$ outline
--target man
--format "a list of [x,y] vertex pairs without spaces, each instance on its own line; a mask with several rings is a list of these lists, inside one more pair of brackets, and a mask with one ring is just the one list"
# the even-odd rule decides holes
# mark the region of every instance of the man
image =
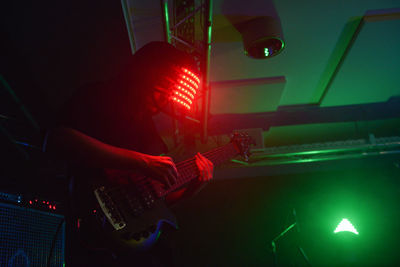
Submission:
[[[137,51],[132,58],[132,62],[117,78],[105,83],[92,84],[80,90],[70,99],[62,110],[59,121],[48,134],[46,150],[71,163],[71,178],[70,187],[73,213],[68,217],[71,230],[71,257],[73,262],[72,266],[82,266],[103,264],[106,266],[115,260],[115,266],[120,266],[122,257],[129,258],[129,255],[104,258],[104,253],[100,256],[83,244],[75,234],[76,220],[80,220],[89,210],[85,205],[87,194],[94,194],[89,185],[96,179],[105,175],[104,169],[125,170],[145,174],[148,179],[156,183],[160,183],[167,188],[176,183],[179,174],[172,158],[159,155],[167,152],[167,148],[157,131],[151,116],[161,111],[166,111],[171,99],[170,88],[166,87],[166,81],[171,81],[170,70],[178,66],[194,67],[194,63],[190,57],[169,44],[161,42],[152,42]],[[187,187],[171,193],[166,198],[167,204],[172,204],[195,193],[207,182],[212,179],[213,171],[213,164],[199,153],[195,157],[195,161],[198,168],[198,179],[190,183]]]

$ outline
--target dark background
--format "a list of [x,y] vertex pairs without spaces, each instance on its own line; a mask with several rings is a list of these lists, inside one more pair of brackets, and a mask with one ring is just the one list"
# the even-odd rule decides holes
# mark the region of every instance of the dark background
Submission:
[[[317,266],[368,265],[381,266],[398,264],[399,231],[400,225],[398,212],[399,194],[399,159],[396,155],[383,157],[376,157],[353,160],[325,162],[322,167],[318,164],[281,165],[282,172],[287,173],[287,169],[293,170],[291,174],[224,180],[218,178],[198,195],[175,209],[180,225],[180,230],[168,235],[175,249],[175,260],[178,266],[248,266],[272,265],[271,240],[295,220],[292,211],[296,210],[300,231],[293,229],[277,242],[278,262],[283,265],[300,266],[307,265],[296,247],[299,243],[309,257],[311,263]],[[1,120],[3,126],[20,140],[28,142],[36,147],[15,146],[4,131],[0,136],[0,171],[1,190],[18,193],[28,193],[63,201],[66,187],[65,165],[40,152],[44,132],[63,102],[80,86],[88,82],[106,80],[115,75],[129,60],[131,54],[128,37],[121,10],[120,1],[69,1],[61,3],[52,1],[3,1],[0,5],[1,38],[0,47],[0,73],[39,125],[39,129],[35,129],[21,111],[19,104],[3,87],[0,93],[1,114],[5,114],[17,120]],[[332,233],[342,218],[348,218],[359,231],[359,235]],[[398,135],[399,127],[396,120],[389,130],[382,132],[383,136],[394,133]],[[376,130],[382,129],[377,123]]]
[[[398,214],[399,192],[399,168],[389,162],[374,160],[351,161],[352,167],[335,170],[334,164],[347,165],[340,161],[324,166],[324,170],[287,175],[220,181],[213,182],[196,197],[175,210],[181,227],[176,233],[176,243],[180,256],[177,261],[179,265],[210,266],[273,266],[271,241],[288,226],[295,222],[293,207],[296,211],[299,229],[293,228],[277,242],[277,257],[279,266],[308,266],[298,249],[299,244],[307,255],[311,264],[315,266],[392,266],[398,264],[399,228],[400,219]],[[335,228],[343,218],[347,218],[359,232],[358,236],[345,232],[334,234]],[[317,169],[322,166],[313,166]]]

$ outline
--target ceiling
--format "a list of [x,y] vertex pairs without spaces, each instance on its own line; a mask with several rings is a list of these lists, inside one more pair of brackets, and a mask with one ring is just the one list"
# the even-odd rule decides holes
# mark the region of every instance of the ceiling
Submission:
[[[212,83],[211,114],[232,113],[247,113],[276,111],[278,106],[313,104],[319,104],[324,107],[382,102],[400,94],[398,74],[400,53],[397,48],[400,43],[400,37],[397,33],[400,25],[400,1],[310,1],[297,2],[286,0],[275,1],[275,7],[281,21],[285,42],[285,50],[278,56],[265,60],[253,59],[245,56],[240,34],[228,20],[225,15],[243,16],[248,19],[255,16],[268,15],[268,1],[252,0],[245,5],[240,1],[220,1],[213,1],[212,45],[210,63],[210,79]],[[133,34],[137,49],[150,40],[162,40],[164,30],[160,24],[161,13],[158,1],[131,1],[126,1],[131,7]],[[329,86],[326,81],[332,78],[332,69],[337,70]],[[362,16],[375,18],[362,21]],[[389,14],[394,15],[385,17],[381,14]],[[230,101],[226,101],[228,94]]]
[[[283,53],[269,59],[257,60],[244,56],[240,33],[224,17],[223,5],[232,5],[231,11],[237,15],[252,15],[252,3],[241,7],[241,1],[218,1],[213,1],[213,21],[210,66],[211,93],[209,135],[214,136],[228,133],[234,129],[258,128],[265,146],[269,147],[364,138],[368,141],[370,134],[381,136],[400,136],[398,98],[400,94],[400,50],[400,34],[400,0],[302,1],[279,0],[274,2],[281,21],[285,42]],[[1,73],[12,89],[39,121],[46,121],[49,111],[57,110],[73,91],[85,83],[105,80],[115,75],[129,59],[132,51],[151,40],[162,40],[163,34],[160,1],[138,1],[130,0],[125,2],[132,17],[134,42],[130,41],[126,21],[119,1],[97,1],[96,5],[80,2],[56,3],[51,0],[33,4],[14,2],[1,4],[1,33],[5,40],[1,45]],[[262,2],[255,1],[260,7],[256,12],[263,13]]]
[[[349,50],[332,83],[329,87],[321,86],[321,81],[328,75],[327,70],[339,56],[337,50],[346,43],[346,36],[353,36],[352,24],[368,12],[375,12],[382,9],[391,9],[386,11],[391,12],[400,7],[400,1],[296,1],[282,0],[274,2],[280,17],[285,39],[285,49],[280,55],[266,60],[256,60],[244,56],[242,43],[238,40],[233,42],[227,38],[218,38],[219,31],[224,31],[224,27],[218,29],[218,23],[221,19],[220,6],[223,1],[216,1],[214,11],[216,16],[214,37],[215,41],[212,47],[211,70],[211,81],[284,76],[286,80],[281,96],[275,105],[280,106],[321,103],[322,106],[335,106],[387,101],[389,98],[400,94],[400,79],[397,74],[400,68],[399,63],[400,53],[397,48],[400,44],[400,38],[398,31],[400,24],[399,18],[392,20],[369,21],[365,22]],[[269,99],[269,86],[274,96],[274,85],[259,85],[264,89],[250,88],[245,94],[255,94],[254,99],[263,98],[267,103]],[[263,112],[277,110],[267,105],[259,103],[248,103],[251,109]],[[211,108],[212,113],[222,113],[226,112],[215,99]],[[214,95],[219,97],[219,88],[213,88]],[[244,112],[233,107],[231,112]],[[328,91],[321,101],[324,90]],[[239,15],[242,10],[238,9]]]

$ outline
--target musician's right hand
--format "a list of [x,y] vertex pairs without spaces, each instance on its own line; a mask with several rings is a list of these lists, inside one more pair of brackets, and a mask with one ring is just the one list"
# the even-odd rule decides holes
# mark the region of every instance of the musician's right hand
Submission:
[[167,156],[157,156],[147,155],[145,159],[145,166],[146,164],[145,171],[149,178],[150,179],[154,179],[160,182],[168,188],[175,184],[177,181],[179,174],[175,165],[172,158]]

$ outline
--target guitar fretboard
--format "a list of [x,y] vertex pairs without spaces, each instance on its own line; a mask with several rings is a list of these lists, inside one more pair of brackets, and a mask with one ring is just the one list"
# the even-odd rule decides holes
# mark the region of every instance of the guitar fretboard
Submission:
[[[175,190],[179,188],[192,180],[198,177],[198,168],[195,161],[195,158],[193,158],[177,163],[176,165],[179,175],[178,180],[177,178],[177,183],[168,189],[158,191],[158,196],[162,197]],[[221,164],[231,158],[237,155],[239,152],[233,143],[228,144],[214,149],[201,154],[208,159],[216,166]]]

